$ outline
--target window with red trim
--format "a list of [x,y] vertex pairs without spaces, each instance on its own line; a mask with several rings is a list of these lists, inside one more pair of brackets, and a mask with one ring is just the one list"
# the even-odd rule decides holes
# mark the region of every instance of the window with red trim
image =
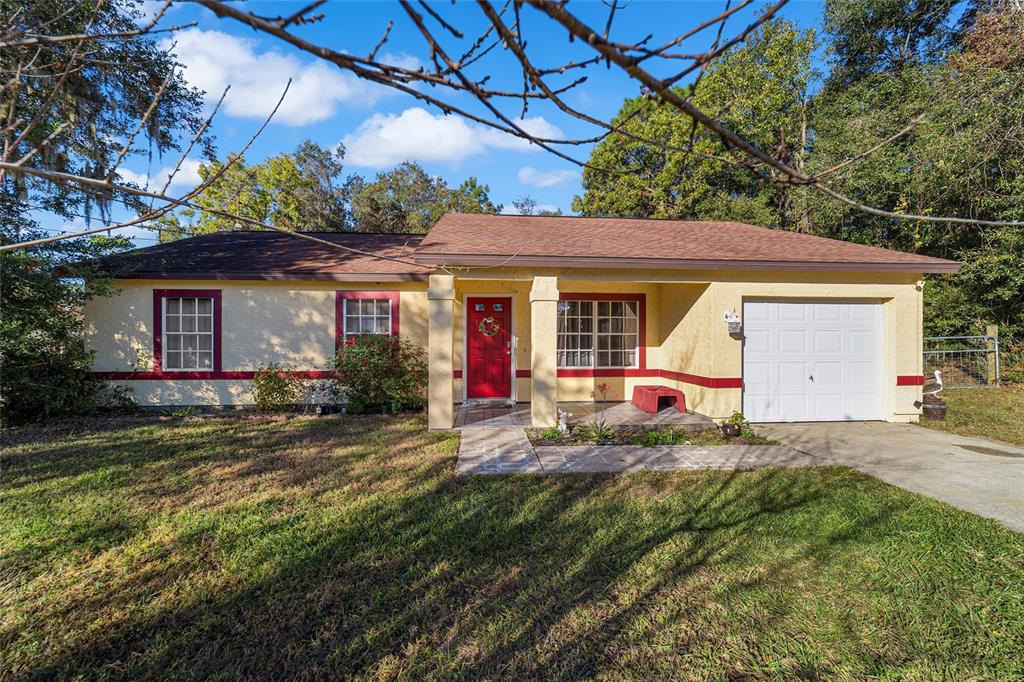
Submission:
[[640,300],[561,300],[558,305],[557,367],[566,369],[577,368],[634,368],[639,366],[639,340]]
[[375,291],[338,291],[337,296],[336,317],[337,321],[336,332],[338,343],[351,341],[363,334],[380,334],[394,336],[399,335],[399,292]]
[[154,371],[159,373],[198,372],[220,372],[221,366],[221,292],[217,290],[154,290]]

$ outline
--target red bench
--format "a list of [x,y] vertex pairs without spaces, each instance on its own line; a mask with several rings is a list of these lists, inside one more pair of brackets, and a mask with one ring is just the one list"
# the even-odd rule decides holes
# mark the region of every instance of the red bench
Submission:
[[674,406],[679,412],[686,412],[685,396],[681,391],[662,386],[653,385],[635,386],[631,402],[643,411],[650,413],[658,413],[661,399],[666,399],[670,406]]

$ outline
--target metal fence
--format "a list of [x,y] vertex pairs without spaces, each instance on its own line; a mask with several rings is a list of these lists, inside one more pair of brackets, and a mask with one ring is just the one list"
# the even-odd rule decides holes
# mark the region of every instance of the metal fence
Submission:
[[925,376],[930,379],[936,370],[942,370],[943,382],[945,386],[966,388],[998,385],[1000,380],[999,355],[999,343],[998,336],[971,336],[924,337],[924,348],[923,355]]

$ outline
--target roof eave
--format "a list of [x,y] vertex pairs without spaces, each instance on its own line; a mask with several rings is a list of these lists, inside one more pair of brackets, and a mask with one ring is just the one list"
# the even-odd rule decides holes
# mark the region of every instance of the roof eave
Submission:
[[157,279],[180,280],[259,280],[282,281],[323,281],[356,282],[381,281],[387,282],[424,281],[429,280],[429,273],[348,273],[267,271],[263,272],[251,271],[211,272],[182,272],[137,270],[128,272],[114,272],[108,273],[116,279]]
[[936,259],[919,262],[849,262],[752,260],[627,258],[555,256],[532,256],[431,253],[416,252],[415,257],[416,262],[428,266],[492,266],[501,265],[516,266],[613,268],[636,269],[680,269],[695,270],[718,269],[776,271],[825,271],[903,273],[956,273],[962,265],[958,262]]

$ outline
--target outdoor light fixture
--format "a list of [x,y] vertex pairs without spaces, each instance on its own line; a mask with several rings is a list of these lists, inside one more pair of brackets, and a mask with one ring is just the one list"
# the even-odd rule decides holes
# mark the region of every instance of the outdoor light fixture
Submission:
[[728,328],[728,333],[733,334],[739,334],[742,330],[742,324],[734,308],[725,312],[723,316]]

